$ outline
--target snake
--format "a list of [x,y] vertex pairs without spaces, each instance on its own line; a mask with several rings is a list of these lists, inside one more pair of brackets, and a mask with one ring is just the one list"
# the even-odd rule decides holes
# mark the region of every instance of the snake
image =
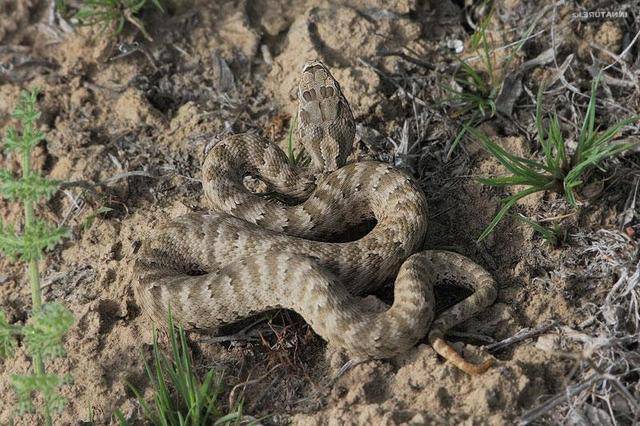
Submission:
[[[489,307],[497,297],[497,283],[485,269],[462,254],[441,250],[424,250],[427,228],[427,198],[415,179],[404,171],[380,161],[348,161],[355,145],[355,118],[338,82],[319,59],[305,62],[299,78],[296,142],[300,142],[309,161],[296,163],[276,144],[252,132],[230,135],[216,143],[205,156],[202,167],[202,186],[208,210],[185,214],[153,229],[140,243],[134,263],[133,291],[137,302],[155,324],[166,324],[168,315],[183,328],[208,333],[263,312],[281,308],[296,311],[327,343],[348,353],[352,360],[386,359],[407,352],[425,337],[437,354],[469,374],[481,374],[491,366],[491,360],[476,364],[466,360],[443,338],[448,330]],[[454,283],[469,290],[469,296],[435,316],[434,286]],[[371,294],[393,281],[393,304],[370,304]],[[264,191],[249,188],[248,177],[263,183]],[[363,235],[356,235],[354,229],[366,227]]]

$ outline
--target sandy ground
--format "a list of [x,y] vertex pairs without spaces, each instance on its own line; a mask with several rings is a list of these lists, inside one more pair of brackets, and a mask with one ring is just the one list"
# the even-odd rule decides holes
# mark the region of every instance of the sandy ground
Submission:
[[[261,378],[244,389],[245,412],[270,424],[511,424],[532,409],[583,380],[589,354],[584,340],[571,338],[571,332],[594,338],[602,334],[602,308],[615,283],[632,273],[637,259],[639,211],[627,203],[640,177],[639,154],[629,154],[589,177],[591,193],[583,195],[581,210],[572,210],[557,194],[539,194],[523,200],[516,210],[538,219],[560,217],[567,240],[553,248],[526,224],[508,217],[485,242],[474,241],[499,208],[502,192],[479,184],[475,177],[505,173],[498,163],[469,139],[446,160],[446,153],[459,128],[455,108],[441,107],[456,59],[450,43],[457,40],[470,58],[468,17],[477,20],[482,8],[462,10],[458,2],[394,0],[324,2],[292,0],[286,6],[275,0],[199,2],[145,15],[154,43],[129,29],[118,38],[108,38],[92,27],[65,34],[59,24],[49,22],[47,3],[33,0],[12,0],[0,13],[0,95],[0,129],[5,127],[21,88],[40,86],[41,128],[48,136],[37,148],[34,163],[50,178],[103,183],[92,192],[71,186],[40,209],[44,218],[71,227],[72,237],[56,248],[41,266],[46,300],[57,300],[69,307],[77,319],[66,341],[68,357],[52,362],[47,368],[75,379],[62,390],[70,402],[55,424],[110,424],[117,408],[135,424],[143,422],[140,407],[125,383],[129,381],[152,395],[142,365],[150,356],[152,325],[136,305],[131,286],[131,269],[137,244],[160,223],[193,210],[204,210],[199,171],[206,150],[227,134],[250,130],[276,141],[284,141],[295,107],[294,86],[303,61],[317,56],[327,64],[341,84],[358,121],[358,156],[389,161],[408,169],[421,181],[430,203],[430,230],[425,248],[450,248],[468,256],[489,269],[501,286],[494,306],[461,326],[451,337],[457,349],[472,360],[495,356],[497,365],[480,377],[470,377],[443,362],[425,342],[399,358],[360,364],[332,383],[342,362],[294,313],[279,313],[259,325],[265,340],[217,344],[192,335],[194,357],[199,371],[215,368],[225,372],[227,390],[221,402],[225,406],[230,388],[252,379]],[[497,47],[522,38],[523,28],[539,15],[538,33],[515,56],[508,70],[496,54],[497,72],[507,76],[551,47],[553,27],[557,60],[540,61],[518,77],[524,89],[511,116],[489,119],[481,127],[502,146],[524,157],[534,153],[533,99],[542,76],[552,75],[571,53],[574,57],[565,78],[588,94],[591,64],[612,61],[607,52],[620,53],[639,28],[629,29],[629,20],[581,20],[572,18],[573,7],[541,8],[528,1],[499,1],[488,29]],[[605,408],[600,382],[549,409],[539,421],[594,425],[614,411],[619,424],[632,424],[639,414],[633,403],[613,392]],[[12,322],[21,323],[29,316],[30,298],[23,266],[0,257],[0,304]],[[598,110],[603,126],[638,110],[637,80],[635,87],[607,86],[607,107]],[[0,362],[0,423],[7,424],[13,415],[13,394],[6,378],[29,368],[28,358],[21,349],[15,358]],[[573,101],[582,112],[586,102],[558,83],[545,103],[568,116]],[[552,323],[542,334],[491,352],[477,347]],[[621,376],[632,397],[638,398],[638,372]],[[20,214],[16,206],[0,200],[0,213],[6,221]],[[0,152],[1,166],[17,171],[17,158]],[[438,291],[443,307],[456,299],[456,292]],[[17,419],[18,424],[35,424],[37,419],[27,416]],[[607,371],[603,356],[592,360]],[[422,60],[412,61],[393,52]],[[411,142],[403,151],[402,139]]]

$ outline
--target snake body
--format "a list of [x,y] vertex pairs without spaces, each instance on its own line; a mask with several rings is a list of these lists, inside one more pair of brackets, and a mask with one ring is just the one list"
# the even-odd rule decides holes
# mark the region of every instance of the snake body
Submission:
[[[158,230],[141,244],[135,264],[134,291],[139,304],[159,324],[165,324],[169,309],[176,322],[189,329],[211,330],[269,309],[286,308],[298,312],[320,336],[359,359],[386,358],[406,351],[427,334],[436,351],[461,368],[472,373],[483,371],[489,364],[477,366],[466,362],[444,342],[443,335],[450,328],[490,305],[496,297],[496,283],[484,269],[459,254],[441,251],[421,251],[427,229],[427,202],[424,194],[412,178],[402,171],[380,162],[368,161],[345,164],[353,145],[355,121],[338,83],[320,61],[305,64],[299,83],[299,121],[298,136],[312,160],[308,170],[294,165],[276,145],[252,134],[233,135],[220,142],[208,153],[203,165],[203,187],[211,212],[186,214]],[[452,279],[473,290],[472,295],[447,310],[434,320],[434,283]],[[374,308],[361,297],[379,288],[395,276],[394,304],[387,309]],[[339,235],[366,221],[376,223],[365,236],[352,241],[330,243],[331,236]],[[246,176],[253,176],[266,184],[272,195],[252,193],[243,183]]]

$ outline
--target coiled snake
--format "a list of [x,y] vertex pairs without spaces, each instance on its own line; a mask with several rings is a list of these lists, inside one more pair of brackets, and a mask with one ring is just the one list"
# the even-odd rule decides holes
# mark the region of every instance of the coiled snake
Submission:
[[[355,126],[353,115],[337,81],[320,61],[311,61],[304,66],[299,83],[299,138],[311,158],[311,166],[306,170],[291,164],[286,155],[274,144],[252,134],[233,135],[218,143],[207,155],[203,165],[203,189],[212,212],[187,214],[158,230],[140,246],[135,265],[134,292],[139,303],[159,325],[165,323],[170,308],[175,321],[188,329],[210,330],[268,309],[285,308],[298,312],[320,336],[359,359],[386,358],[406,351],[427,334],[429,342],[440,355],[469,373],[478,373],[488,369],[490,362],[477,365],[467,362],[444,341],[443,336],[447,330],[489,306],[496,298],[496,283],[485,270],[464,256],[446,251],[421,251],[427,228],[427,203],[423,192],[407,174],[384,163],[368,161],[345,164],[353,145]],[[474,291],[470,296],[434,318],[434,284],[443,280],[457,281]],[[377,289],[395,276],[394,304],[388,309],[374,308],[360,297]],[[354,241],[326,242],[328,236],[344,233],[366,220],[375,220],[375,225],[366,235]],[[251,192],[242,183],[248,175],[261,179],[280,198]],[[283,197],[297,202],[285,203]]]

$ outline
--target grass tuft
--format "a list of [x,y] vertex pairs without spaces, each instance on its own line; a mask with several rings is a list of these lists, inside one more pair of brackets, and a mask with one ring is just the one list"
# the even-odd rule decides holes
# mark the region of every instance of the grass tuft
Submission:
[[601,168],[602,161],[612,157],[632,147],[633,143],[610,144],[610,142],[623,127],[638,121],[639,117],[634,116],[621,121],[603,131],[598,131],[595,126],[596,93],[600,78],[599,75],[592,83],[591,94],[584,121],[577,139],[577,147],[572,154],[568,153],[566,140],[561,131],[557,114],[553,114],[547,127],[543,126],[542,105],[543,84],[537,94],[536,122],[539,143],[543,154],[542,160],[524,158],[511,154],[489,139],[486,135],[475,129],[467,128],[469,132],[483,144],[485,149],[495,157],[511,174],[506,176],[480,179],[482,184],[499,187],[520,185],[526,188],[502,200],[503,206],[477,240],[480,241],[487,237],[508,212],[520,199],[537,192],[551,190],[563,194],[570,205],[575,208],[578,204],[575,193],[576,189],[583,184],[583,174],[594,168]]
[[473,68],[467,61],[461,58],[458,71],[454,74],[453,79],[455,86],[447,85],[441,86],[450,95],[443,101],[456,106],[456,115],[466,117],[464,124],[452,143],[447,155],[449,157],[465,135],[467,127],[477,127],[484,119],[493,117],[496,112],[496,101],[500,88],[501,82],[497,79],[492,62],[490,45],[487,35],[487,27],[493,14],[489,13],[482,21],[471,38],[470,47],[481,59],[487,72],[482,73]]
[[489,38],[487,29],[493,15],[491,10],[479,24],[470,41],[470,48],[482,62],[484,71],[478,71],[464,59],[460,59],[459,67],[453,78],[455,86],[443,84],[442,88],[450,95],[442,101],[454,106],[456,110],[455,115],[464,118],[462,125],[447,153],[447,157],[450,157],[453,151],[467,134],[469,128],[475,128],[484,121],[495,116],[498,108],[497,100],[500,95],[508,71],[516,53],[521,49],[525,41],[535,28],[537,24],[537,19],[527,28],[521,40],[510,48],[509,53],[501,67],[502,71],[497,72],[494,66],[493,53],[495,49]]
[[[223,414],[219,405],[219,400],[223,390],[223,378],[212,369],[208,371],[202,379],[197,376],[194,370],[191,357],[184,330],[180,327],[176,328],[170,314],[168,324],[169,339],[171,347],[171,357],[166,356],[159,347],[157,335],[154,331],[153,352],[153,360],[151,365],[145,362],[145,369],[154,391],[152,403],[148,404],[143,397],[141,392],[133,386],[129,385],[139,402],[146,418],[154,424],[166,426],[173,425],[187,426],[208,425],[237,424],[242,418],[242,410],[241,403],[234,407],[232,413]],[[121,412],[115,413],[121,425],[128,424]]]
[[550,227],[546,227],[539,223],[521,214],[517,214],[513,216],[517,219],[530,226],[537,232],[541,235],[543,239],[549,243],[553,247],[558,247],[566,241],[567,237],[567,232],[560,227],[557,223]]

